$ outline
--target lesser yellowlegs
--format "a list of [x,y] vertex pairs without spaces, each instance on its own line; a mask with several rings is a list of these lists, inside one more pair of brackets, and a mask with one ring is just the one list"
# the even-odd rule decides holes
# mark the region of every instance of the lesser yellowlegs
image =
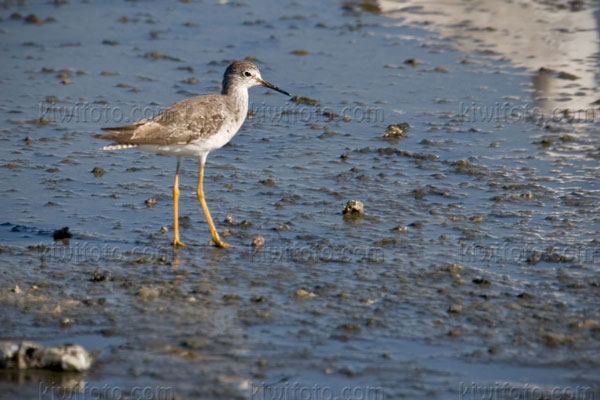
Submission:
[[174,247],[185,245],[180,239],[178,222],[179,174],[182,157],[195,157],[199,159],[199,166],[197,196],[201,204],[212,234],[212,241],[216,246],[224,248],[230,246],[221,240],[212,220],[203,192],[203,176],[205,162],[209,153],[223,146],[230,141],[243,124],[248,112],[248,88],[261,85],[290,96],[287,92],[262,79],[260,72],[254,64],[248,61],[235,61],[226,69],[223,80],[221,94],[204,95],[186,99],[175,103],[154,117],[141,120],[131,125],[111,128],[103,128],[108,134],[95,135],[95,137],[116,142],[116,145],[105,146],[103,150],[114,150],[134,147],[144,151],[178,156],[173,189],[174,211]]

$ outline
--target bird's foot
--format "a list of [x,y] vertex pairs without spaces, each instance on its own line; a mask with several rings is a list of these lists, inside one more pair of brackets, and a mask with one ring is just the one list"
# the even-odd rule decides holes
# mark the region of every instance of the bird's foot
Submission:
[[219,238],[213,238],[209,243],[217,247],[222,248],[228,248],[232,246],[224,242]]
[[181,241],[178,238],[174,240],[173,246],[176,248],[182,247],[185,246],[185,243]]

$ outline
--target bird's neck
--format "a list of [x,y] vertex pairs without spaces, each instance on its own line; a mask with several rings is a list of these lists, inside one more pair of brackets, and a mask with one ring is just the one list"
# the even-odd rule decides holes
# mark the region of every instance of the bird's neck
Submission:
[[243,110],[248,110],[248,98],[249,100],[248,90],[246,87],[234,86],[224,87],[222,93],[224,95],[230,98],[233,103],[235,104],[236,108]]

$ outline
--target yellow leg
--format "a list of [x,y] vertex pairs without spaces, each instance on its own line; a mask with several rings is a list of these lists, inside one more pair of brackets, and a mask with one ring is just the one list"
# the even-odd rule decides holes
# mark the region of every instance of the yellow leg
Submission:
[[186,245],[180,241],[179,231],[178,216],[178,201],[180,193],[179,188],[179,178],[178,178],[181,160],[178,158],[176,171],[174,185],[173,189],[174,211],[174,246],[178,247]]
[[203,183],[204,165],[205,157],[200,160],[199,176],[198,179],[197,196],[201,204],[212,234],[212,240],[215,246],[222,248],[230,247],[231,246],[221,240],[215,227],[212,219],[207,205],[204,196],[203,187]]

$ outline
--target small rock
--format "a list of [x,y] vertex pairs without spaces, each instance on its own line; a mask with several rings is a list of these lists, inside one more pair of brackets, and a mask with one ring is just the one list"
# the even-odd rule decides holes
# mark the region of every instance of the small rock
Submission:
[[549,347],[557,347],[561,345],[569,344],[574,343],[576,337],[573,335],[567,335],[558,333],[544,332],[541,338],[542,343]]
[[264,179],[266,180],[261,180],[260,183],[264,185],[269,187],[273,187],[277,185],[273,179]]
[[263,236],[259,235],[255,235],[253,238],[252,242],[252,246],[256,248],[263,247],[265,243],[265,239]]
[[225,237],[229,237],[233,235],[233,233],[231,229],[227,228],[221,232],[221,236]]
[[592,319],[586,319],[586,320],[571,322],[569,325],[570,328],[575,329],[600,329],[600,322],[596,320]]
[[291,52],[291,54],[299,56],[304,56],[309,54],[309,51],[305,50],[295,50]]
[[443,73],[448,73],[448,69],[444,67],[440,66],[438,66],[433,69],[434,72]]
[[351,200],[349,201],[348,201],[343,210],[343,214],[345,215],[356,216],[363,216],[364,214],[364,205],[361,201],[355,200]]
[[326,111],[321,114],[329,120],[332,120],[339,117],[340,115],[331,111]]
[[[25,121],[29,124],[30,124],[42,127],[50,123],[51,121],[43,116],[39,118],[35,118],[31,120]],[[30,139],[32,138],[27,137]]]
[[0,368],[17,369],[46,369],[62,371],[75,371],[79,372],[84,371],[90,368],[92,362],[92,358],[82,346],[76,345],[68,345],[47,347],[31,342],[24,341],[20,342],[14,342],[4,341],[0,343]]
[[166,234],[168,231],[169,230],[168,227],[164,226],[160,228],[160,230],[162,234]]
[[400,233],[404,233],[408,232],[408,227],[403,225],[400,225],[392,229],[395,232]]
[[380,327],[384,326],[382,322],[375,318],[372,317],[367,319],[366,326],[372,328],[376,327]]
[[526,300],[530,300],[534,298],[534,296],[528,293],[524,292],[517,295],[518,298]]
[[338,329],[350,332],[359,332],[361,329],[360,325],[355,323],[344,323],[346,324],[342,324],[337,327]]
[[462,334],[462,329],[460,328],[453,328],[448,332],[448,336],[456,338],[456,337],[460,337]]
[[105,174],[105,170],[103,168],[99,167],[94,167],[91,172],[92,172],[95,177],[97,178],[101,177]]
[[279,232],[284,231],[290,231],[291,229],[291,227],[287,224],[284,224],[277,226],[273,228],[274,230]]
[[490,286],[490,284],[491,284],[489,280],[481,278],[476,278],[472,280],[472,283],[483,286]]
[[242,297],[236,294],[226,294],[222,296],[222,299],[226,302],[240,301]]
[[72,234],[69,231],[69,227],[64,227],[60,229],[53,232],[53,239],[56,240],[63,240],[72,238]]
[[533,198],[533,196],[532,192],[528,191],[529,192],[522,193],[521,196],[523,198],[529,200]]
[[451,264],[444,269],[444,270],[453,274],[458,275],[466,268],[459,264]]
[[145,204],[147,208],[151,208],[155,206],[156,204],[156,199],[152,197],[145,200]]
[[22,291],[18,285],[15,285],[15,286],[12,290],[13,293],[18,294],[22,293]]
[[417,59],[413,58],[410,58],[406,60],[405,59],[404,64],[414,67],[415,67],[421,64],[421,61]]
[[448,313],[453,314],[458,314],[462,312],[462,306],[457,304],[453,304],[449,306]]
[[314,293],[307,290],[303,288],[299,288],[301,289],[296,290],[294,294],[296,298],[301,299],[307,299],[316,297],[318,296]]
[[388,126],[386,131],[384,134],[383,138],[386,139],[399,139],[404,137],[406,132],[410,129],[410,125],[408,123],[404,122],[403,123],[390,125]]
[[44,21],[40,18],[34,14],[31,14],[24,18],[25,23],[34,24],[40,26],[44,24]]
[[291,98],[291,101],[297,104],[303,104],[312,106],[316,106],[319,104],[318,101],[312,98],[304,96],[295,96]]
[[238,223],[231,215],[227,215],[224,221],[225,223],[233,226],[238,225]]
[[206,339],[201,337],[196,337],[198,338],[188,338],[181,342],[181,346],[190,349],[201,349],[205,347],[209,344],[207,340]]
[[256,363],[258,367],[266,367],[268,364],[267,360],[261,359],[256,362]]
[[160,296],[160,292],[159,288],[153,287],[142,287],[137,294],[140,299],[145,301],[150,300],[156,299]]
[[90,280],[92,282],[104,282],[109,280],[109,276],[110,276],[109,272],[107,271],[96,270]]
[[193,77],[191,77],[183,80],[182,83],[191,85],[198,84],[200,82],[197,78]]

